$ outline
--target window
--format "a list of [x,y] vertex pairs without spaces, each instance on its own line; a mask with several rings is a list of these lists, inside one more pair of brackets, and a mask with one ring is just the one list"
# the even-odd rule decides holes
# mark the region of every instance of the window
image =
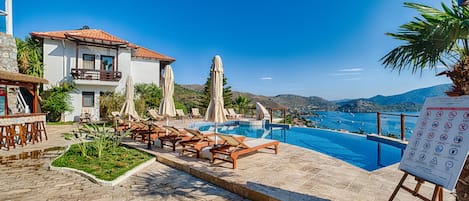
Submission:
[[94,107],[94,92],[82,92],[82,106],[85,107]]
[[86,69],[94,69],[95,67],[95,55],[85,54],[83,54],[83,68]]
[[113,71],[114,63],[114,57],[112,56],[101,56],[101,70],[106,71]]

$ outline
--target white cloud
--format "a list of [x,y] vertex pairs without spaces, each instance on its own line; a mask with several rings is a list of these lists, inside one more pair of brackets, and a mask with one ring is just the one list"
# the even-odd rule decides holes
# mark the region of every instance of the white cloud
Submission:
[[331,75],[336,76],[352,76],[361,75],[361,73],[334,73]]
[[270,77],[262,77],[259,79],[264,80],[272,80],[274,78]]
[[348,78],[342,80],[349,81],[360,80],[363,78],[359,77],[351,77],[353,78]]
[[337,71],[342,72],[361,72],[365,69],[361,68],[349,68],[347,69],[340,69]]

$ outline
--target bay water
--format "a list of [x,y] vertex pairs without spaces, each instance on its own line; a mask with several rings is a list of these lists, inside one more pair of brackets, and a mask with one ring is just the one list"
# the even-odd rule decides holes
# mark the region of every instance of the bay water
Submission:
[[[350,132],[366,134],[377,134],[377,113],[353,113],[334,111],[325,111],[323,112],[316,112],[317,115],[304,117],[310,120],[314,123],[313,124],[320,128],[325,128],[329,129],[346,131]],[[391,113],[381,113],[381,133],[384,135],[392,135],[396,137],[400,137],[401,130],[400,115],[402,113],[395,112]],[[407,112],[402,114],[412,116],[405,116],[405,131],[407,139],[412,134],[415,124],[417,120],[418,112]],[[393,115],[385,115],[387,114],[395,114]]]

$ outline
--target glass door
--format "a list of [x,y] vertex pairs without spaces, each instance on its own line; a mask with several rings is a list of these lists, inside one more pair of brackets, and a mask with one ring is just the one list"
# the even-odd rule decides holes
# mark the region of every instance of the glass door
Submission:
[[100,80],[111,80],[113,79],[114,63],[114,57],[112,56],[101,56],[101,75]]

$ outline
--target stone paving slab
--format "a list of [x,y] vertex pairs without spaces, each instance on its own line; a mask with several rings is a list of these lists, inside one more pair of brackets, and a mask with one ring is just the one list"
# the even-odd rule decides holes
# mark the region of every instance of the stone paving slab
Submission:
[[[53,150],[37,153],[36,150],[43,150],[48,148],[68,145],[72,142],[63,139],[62,133],[67,132],[77,127],[73,126],[47,126],[50,140],[34,145],[29,145],[9,151],[0,149],[0,182],[4,184],[0,190],[0,200],[243,200],[243,197],[250,197],[256,200],[387,200],[397,184],[403,173],[397,170],[397,165],[390,166],[373,172],[366,171],[339,160],[314,151],[291,145],[281,143],[278,155],[273,154],[271,150],[262,151],[242,157],[238,161],[238,169],[232,171],[231,164],[224,162],[209,163],[209,161],[186,156],[180,156],[168,149],[152,148],[151,152],[160,161],[141,171],[119,185],[112,187],[100,186],[80,176],[74,174],[49,171],[46,165],[62,151]],[[395,200],[419,200],[401,189]],[[29,153],[25,155],[34,159],[19,160],[4,162],[9,155],[15,155],[17,159],[25,152]],[[433,187],[427,183],[420,188],[422,193],[430,197]],[[146,151],[146,144],[130,141],[126,143]],[[444,200],[451,201],[455,200],[453,195],[445,190]],[[411,179],[407,179],[405,184],[412,186],[416,183]],[[187,121],[177,125],[183,127],[187,126]],[[238,196],[230,192],[238,192]]]
[[[33,200],[45,200],[49,201],[70,200],[98,200],[102,201],[121,200],[198,200],[206,201],[211,200],[230,200],[234,201],[241,200],[247,200],[233,193],[232,193],[203,180],[194,177],[182,171],[170,167],[158,162],[154,162],[149,166],[116,186],[102,186],[92,182],[81,176],[73,173],[53,171],[48,170],[48,164],[64,150],[60,149],[54,149],[44,152],[44,149],[70,144],[70,142],[63,139],[61,133],[68,132],[75,127],[71,126],[47,126],[49,137],[48,141],[33,145],[28,145],[23,148],[17,148],[10,151],[4,150],[0,151],[0,200],[10,200],[14,201]],[[37,154],[31,154],[31,152],[37,152]],[[24,156],[25,151],[28,155]]]
[[[255,200],[368,200],[373,201],[388,200],[403,174],[397,168],[397,164],[371,172],[359,168],[342,161],[314,151],[291,145],[281,143],[278,156],[274,154],[272,150],[263,150],[238,159],[238,168],[233,170],[230,163],[218,162],[211,164],[208,160],[185,156],[179,156],[179,153],[153,146],[151,150],[146,150],[146,144],[128,141],[127,144],[156,155],[157,160],[170,166],[179,169],[243,196]],[[401,189],[394,200],[421,200]],[[427,182],[421,188],[421,193],[431,198],[434,186]],[[445,190],[444,200],[451,201],[455,200],[454,195]],[[405,184],[414,188],[416,182],[409,176]]]

